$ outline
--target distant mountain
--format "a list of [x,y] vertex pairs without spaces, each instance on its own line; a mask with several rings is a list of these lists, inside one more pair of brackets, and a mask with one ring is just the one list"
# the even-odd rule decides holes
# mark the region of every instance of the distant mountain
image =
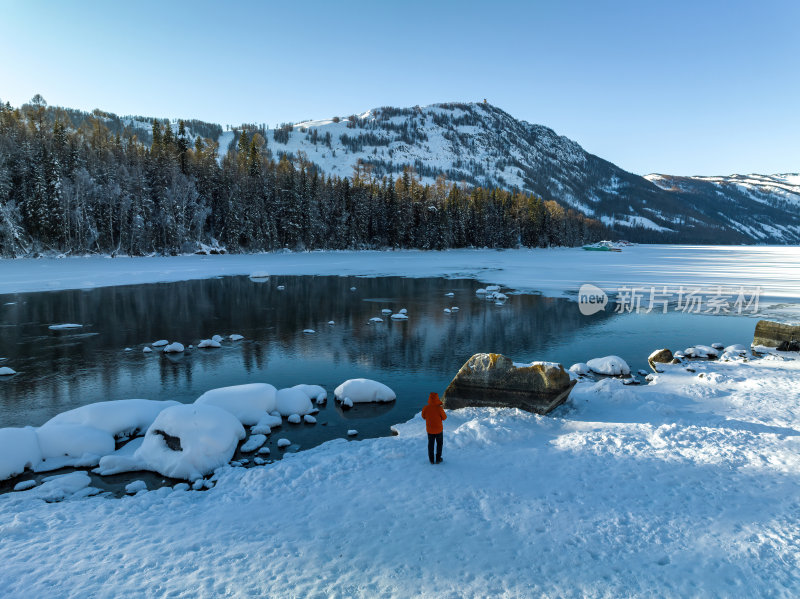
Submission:
[[[303,156],[328,174],[350,177],[358,163],[375,177],[397,176],[410,166],[424,181],[431,182],[440,176],[452,181],[489,187],[518,188],[566,204],[602,221],[618,235],[639,241],[718,243],[800,243],[800,175],[707,177],[637,176],[585,151],[580,145],[546,127],[518,120],[489,103],[446,103],[414,108],[376,108],[359,115],[283,125],[265,132],[273,155]],[[236,132],[226,131],[218,137],[222,154],[235,142]]]

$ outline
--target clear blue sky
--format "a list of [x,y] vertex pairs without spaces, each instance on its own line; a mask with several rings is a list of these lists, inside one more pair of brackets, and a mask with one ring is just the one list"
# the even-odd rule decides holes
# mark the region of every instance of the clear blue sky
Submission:
[[482,1],[324,2],[96,1],[0,0],[0,99],[19,105],[40,92],[50,104],[150,116],[199,118],[224,124],[294,121],[348,114],[383,105],[408,106],[446,101],[488,100],[516,117],[549,126],[583,145],[587,150],[636,173],[711,174],[800,172],[800,2],[790,0],[753,2],[614,0],[532,2]]

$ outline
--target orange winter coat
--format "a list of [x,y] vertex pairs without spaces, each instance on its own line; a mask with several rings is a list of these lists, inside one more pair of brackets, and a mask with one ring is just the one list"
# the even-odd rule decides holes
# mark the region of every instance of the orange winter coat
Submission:
[[448,417],[442,407],[442,403],[437,393],[430,393],[428,403],[422,410],[422,418],[426,420],[426,431],[430,434],[437,434],[443,432],[443,421]]

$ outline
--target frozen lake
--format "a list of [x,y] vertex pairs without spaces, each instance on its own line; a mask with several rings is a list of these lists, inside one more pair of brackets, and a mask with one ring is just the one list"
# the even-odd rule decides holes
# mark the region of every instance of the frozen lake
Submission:
[[[756,320],[743,316],[718,316],[675,313],[582,315],[575,301],[529,294],[514,294],[501,306],[475,295],[480,285],[471,279],[311,276],[275,276],[260,282],[240,275],[200,280],[0,296],[0,365],[11,365],[19,374],[0,379],[0,427],[39,425],[58,413],[87,403],[125,398],[170,399],[190,403],[210,388],[254,382],[268,382],[279,388],[301,383],[320,384],[328,390],[330,402],[321,409],[316,426],[284,424],[282,435],[300,448],[308,448],[357,428],[360,438],[388,435],[392,424],[406,421],[422,408],[430,391],[442,393],[453,376],[474,352],[500,352],[518,361],[551,360],[565,365],[609,354],[621,355],[633,369],[647,368],[646,356],[658,347],[684,348],[699,343],[750,343]],[[396,402],[386,405],[359,405],[345,412],[333,402],[333,389],[344,380],[361,376],[387,383],[399,396]],[[183,354],[143,353],[143,348],[160,339],[182,342],[187,347],[215,334],[226,336],[235,333],[245,336],[242,341],[225,341],[220,349],[197,349]],[[408,308],[408,322],[393,321],[380,310]],[[52,331],[51,324],[76,323],[80,328]],[[448,314],[442,310],[453,305],[461,310]],[[384,322],[368,323],[373,317],[382,317]]]

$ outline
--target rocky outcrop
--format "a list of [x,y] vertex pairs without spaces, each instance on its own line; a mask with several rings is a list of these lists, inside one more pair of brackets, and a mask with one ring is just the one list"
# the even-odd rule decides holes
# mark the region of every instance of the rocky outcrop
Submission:
[[516,364],[510,359],[500,354],[492,353],[480,353],[472,356],[462,367],[446,389],[443,400],[446,409],[455,409],[469,407],[513,407],[540,414],[546,414],[565,401],[575,383],[560,364],[545,362],[534,362],[530,364]]
[[650,366],[655,372],[660,372],[656,366],[656,364],[662,363],[660,364],[674,363],[673,361],[674,357],[670,349],[659,349],[652,352],[648,358],[648,362]]
[[753,342],[754,346],[760,345],[766,347],[779,348],[783,350],[790,350],[797,347],[800,342],[800,326],[794,326],[771,321],[761,320],[756,325]]

